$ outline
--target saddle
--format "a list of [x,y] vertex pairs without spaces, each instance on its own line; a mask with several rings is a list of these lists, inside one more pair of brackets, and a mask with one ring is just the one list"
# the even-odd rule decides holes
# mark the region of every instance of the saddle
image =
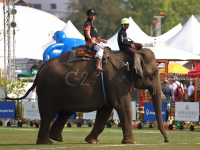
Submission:
[[[95,59],[96,51],[92,48],[94,47],[90,48],[89,46],[81,45],[78,47],[77,57],[80,57],[78,58],[82,57],[86,57]],[[107,59],[108,55],[105,53],[104,54],[102,58],[103,60]],[[107,46],[105,49],[104,47],[104,52],[105,52],[109,52],[110,50]]]

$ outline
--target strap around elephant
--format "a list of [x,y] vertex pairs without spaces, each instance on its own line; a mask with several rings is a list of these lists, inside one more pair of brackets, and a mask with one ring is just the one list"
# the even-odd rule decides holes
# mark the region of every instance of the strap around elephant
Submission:
[[117,70],[120,75],[124,81],[125,81],[132,91],[134,90],[134,88],[131,84],[130,82],[126,77],[116,66],[112,61],[113,60],[109,57],[108,59],[113,65]]

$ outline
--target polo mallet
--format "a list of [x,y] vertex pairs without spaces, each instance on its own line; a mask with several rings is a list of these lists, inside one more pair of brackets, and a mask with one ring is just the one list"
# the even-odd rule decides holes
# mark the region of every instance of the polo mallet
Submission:
[[129,39],[133,42],[134,42],[131,38],[127,38]]

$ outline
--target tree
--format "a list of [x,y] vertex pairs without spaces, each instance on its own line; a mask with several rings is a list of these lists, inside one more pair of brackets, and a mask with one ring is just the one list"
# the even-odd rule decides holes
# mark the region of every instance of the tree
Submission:
[[97,15],[95,21],[95,25],[101,38],[107,39],[111,37],[120,29],[121,25],[120,26],[121,19],[125,17],[128,18],[130,15],[135,20],[139,20],[138,13],[131,10],[126,10],[123,6],[122,0],[81,0],[73,1],[75,0],[70,0],[68,4],[68,10],[71,10],[68,15],[68,17],[64,21],[71,20],[78,30],[83,34],[83,27],[85,20],[86,22],[87,17],[86,13],[88,9],[94,9],[97,13]]
[[12,94],[11,97],[13,98],[17,98],[21,95],[25,94],[26,91],[25,86],[26,88],[26,84],[20,80],[15,81],[4,78],[1,78],[0,83],[0,88],[2,88],[5,92],[5,96],[6,96],[10,94]]
[[86,13],[87,10],[93,8],[98,14],[95,20],[95,25],[96,25],[101,38],[107,39],[114,35],[118,31],[120,27],[120,22],[122,18],[131,16],[133,19],[146,34],[150,35],[150,25],[152,24],[152,20],[154,16],[158,16],[160,11],[163,10],[165,11],[165,18],[162,19],[162,33],[166,32],[175,26],[180,23],[184,24],[188,20],[191,15],[199,15],[200,11],[200,1],[196,0],[137,0],[75,0],[70,0],[68,4],[68,10],[71,10],[66,20],[71,20],[78,30],[83,34],[83,25],[87,18]]
[[[14,98],[18,98],[20,96],[25,94],[26,90],[26,84],[20,80],[15,81],[4,78],[1,78],[0,81],[0,88],[2,88],[5,92],[5,96],[9,95],[10,93],[10,97]],[[17,107],[16,114],[17,112],[16,116],[19,117],[22,115],[22,102],[21,104],[18,100],[17,102],[16,109]],[[20,109],[20,104],[21,106],[21,112]]]
[[139,13],[140,17],[140,20],[135,20],[135,21],[145,33],[149,34],[151,32],[150,31],[149,27],[153,18],[153,16],[158,16],[160,11],[164,10],[166,14],[164,19],[162,19],[162,33],[166,32],[175,26],[179,23],[183,24],[188,20],[191,15],[198,15],[200,12],[200,1],[194,0],[155,0],[129,0],[128,1],[124,3],[124,7],[125,7],[130,10],[132,10]]

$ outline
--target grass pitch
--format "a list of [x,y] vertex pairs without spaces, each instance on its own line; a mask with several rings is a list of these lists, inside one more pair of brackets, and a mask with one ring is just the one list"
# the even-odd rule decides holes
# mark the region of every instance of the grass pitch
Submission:
[[195,131],[191,131],[188,129],[181,130],[177,129],[172,131],[166,130],[168,134],[169,140],[170,142],[166,144],[164,143],[164,139],[158,129],[151,129],[147,128],[139,129],[133,129],[133,133],[136,140],[138,140],[140,144],[136,145],[130,145],[132,144],[125,145],[121,143],[123,137],[121,128],[118,127],[106,128],[105,129],[98,139],[101,144],[89,144],[84,141],[85,137],[89,134],[92,128],[90,127],[84,127],[79,128],[74,126],[70,128],[65,127],[63,131],[63,138],[64,142],[52,141],[55,143],[52,145],[36,145],[37,134],[38,132],[38,128],[26,126],[21,127],[13,126],[10,127],[2,126],[0,128],[0,150],[19,150],[23,149],[30,150],[61,150],[65,149],[80,150],[97,150],[95,149],[102,150],[127,150],[131,149],[142,150],[185,150],[200,150],[200,129],[195,129]]

